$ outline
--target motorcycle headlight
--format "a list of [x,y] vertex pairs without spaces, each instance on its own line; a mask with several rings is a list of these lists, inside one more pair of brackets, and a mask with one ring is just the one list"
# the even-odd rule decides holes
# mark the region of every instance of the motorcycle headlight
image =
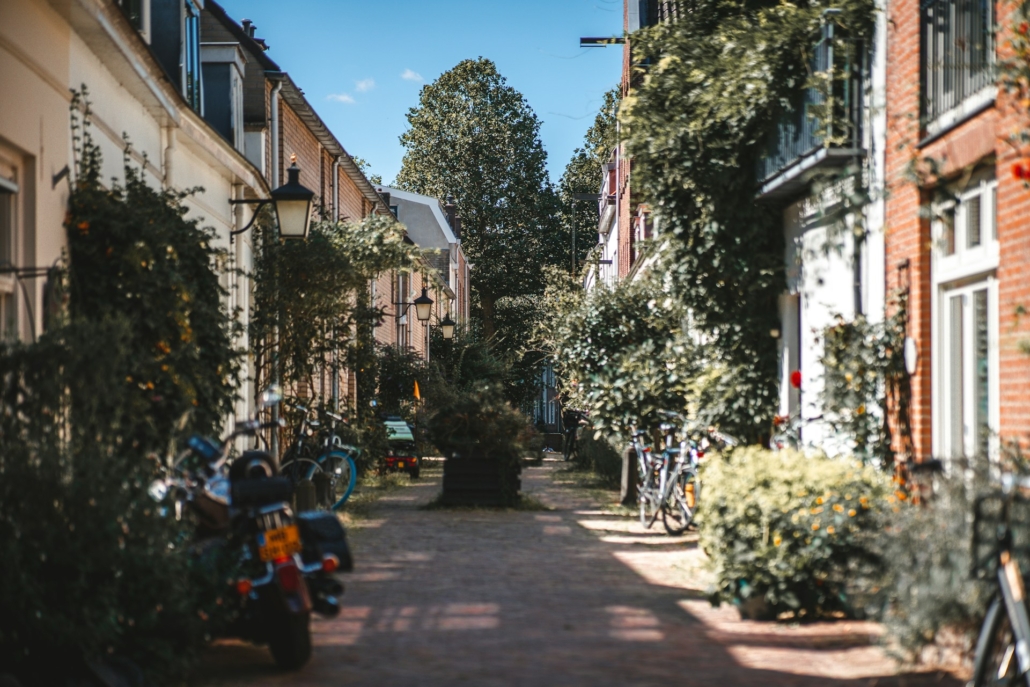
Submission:
[[159,502],[163,501],[167,495],[169,490],[167,483],[163,480],[155,480],[150,485],[148,489],[148,494],[154,501]]

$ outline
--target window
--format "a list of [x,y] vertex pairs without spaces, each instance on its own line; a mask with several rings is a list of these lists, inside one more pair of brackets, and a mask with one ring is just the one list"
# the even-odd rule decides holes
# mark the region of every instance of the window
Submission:
[[936,276],[940,281],[951,281],[993,269],[997,266],[998,247],[995,216],[997,184],[993,177],[981,175],[962,191],[955,195],[955,200],[936,207],[936,231],[935,242],[937,247]]
[[[994,42],[993,29],[994,21],[993,0],[924,0],[921,4],[921,50],[922,117],[930,134],[935,132],[933,124],[942,118],[954,120],[961,117],[969,107],[975,108],[980,102],[966,103],[970,99],[993,87]],[[945,120],[944,127],[951,122]]]
[[5,272],[5,268],[15,267],[14,255],[15,201],[17,196],[14,191],[17,187],[12,184],[0,182],[0,338],[4,339],[17,337],[17,320],[16,281],[12,272]]
[[183,94],[192,109],[202,115],[203,109],[201,66],[200,31],[200,13],[191,0],[185,0],[185,17],[182,62]]
[[992,456],[992,433],[996,430],[998,412],[997,371],[997,281],[998,249],[995,210],[996,183],[992,176],[982,175],[955,196],[958,200],[939,210],[935,228],[937,241],[934,253],[933,280],[938,294],[934,307],[936,321],[933,351],[936,397],[934,410],[935,452],[945,458]]
[[401,304],[410,302],[411,297],[410,290],[410,279],[409,275],[402,273],[397,274],[397,297],[395,300],[395,307],[397,314],[397,333],[396,342],[399,349],[406,350],[410,345],[410,328],[408,322],[408,314],[405,308],[407,306]]

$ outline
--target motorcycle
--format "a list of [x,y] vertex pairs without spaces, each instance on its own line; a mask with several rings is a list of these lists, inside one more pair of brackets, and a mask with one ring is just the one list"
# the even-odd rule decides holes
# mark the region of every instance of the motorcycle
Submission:
[[[265,423],[256,418],[237,422],[235,430],[220,442],[196,435],[190,438],[185,449],[165,471],[165,476],[150,484],[149,495],[161,504],[170,500],[177,520],[189,513],[195,520],[195,549],[199,554],[213,547],[234,558],[240,573],[227,596],[237,601],[237,618],[225,634],[261,644],[267,644],[278,666],[285,669],[299,669],[311,656],[310,612],[330,617],[337,615],[343,587],[333,574],[351,571],[353,566],[343,527],[333,513],[318,512],[294,514],[289,503],[294,489],[289,479],[279,475],[277,461],[266,452],[250,450],[230,462],[229,457],[233,440],[241,436],[253,436],[263,429],[281,426],[279,421]],[[259,406],[262,410],[278,403],[282,394],[274,387],[262,393]]]

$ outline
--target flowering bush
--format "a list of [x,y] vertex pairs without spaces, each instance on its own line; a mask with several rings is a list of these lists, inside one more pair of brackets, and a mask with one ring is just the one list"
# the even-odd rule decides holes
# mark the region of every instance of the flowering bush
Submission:
[[770,618],[789,612],[793,618],[810,618],[835,614],[853,615],[856,608],[847,594],[863,579],[875,579],[879,566],[870,534],[881,529],[882,514],[891,496],[888,477],[851,459],[830,459],[824,456],[809,457],[793,451],[774,452],[750,446],[706,463],[702,476],[704,488],[699,517],[703,524],[700,543],[712,560],[716,577],[712,603],[724,601],[742,605],[742,612]]

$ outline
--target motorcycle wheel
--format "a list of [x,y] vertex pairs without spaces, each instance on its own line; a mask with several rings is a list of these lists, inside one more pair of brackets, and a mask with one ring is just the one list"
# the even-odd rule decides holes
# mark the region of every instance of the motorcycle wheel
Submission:
[[310,658],[312,652],[310,626],[310,613],[305,613],[298,615],[289,615],[283,618],[271,631],[269,638],[269,648],[278,667],[285,670],[297,670],[306,664]]

